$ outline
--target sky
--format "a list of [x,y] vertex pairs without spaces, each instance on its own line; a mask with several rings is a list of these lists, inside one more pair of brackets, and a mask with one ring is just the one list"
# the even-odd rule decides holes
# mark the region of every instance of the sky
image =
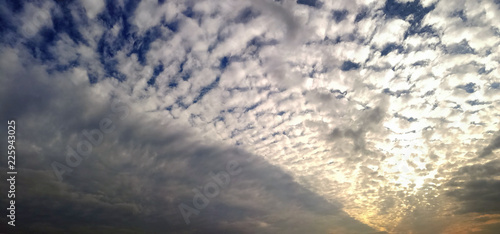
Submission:
[[[86,0],[28,1],[0,0],[0,103],[1,139],[7,139],[7,120],[16,121],[16,227],[9,226],[6,215],[0,216],[0,230],[9,233],[483,233],[497,233],[500,227],[500,0],[334,0],[144,0]],[[7,157],[3,156],[0,204],[8,208]],[[0,151],[7,152],[7,141],[1,140]]]

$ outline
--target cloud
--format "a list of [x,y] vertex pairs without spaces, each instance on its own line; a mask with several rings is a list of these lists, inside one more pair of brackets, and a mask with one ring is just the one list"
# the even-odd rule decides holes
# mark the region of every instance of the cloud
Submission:
[[105,3],[101,1],[89,0],[84,0],[80,2],[83,4],[83,5],[86,11],[87,16],[89,19],[93,19],[94,18],[104,9],[105,5]]
[[485,157],[491,155],[493,152],[495,150],[499,148],[500,148],[500,137],[495,137],[491,142],[491,143],[484,148],[479,155],[479,157]]
[[456,211],[459,213],[472,213],[472,212],[484,214],[498,214],[500,210],[498,209],[500,201],[498,198],[500,181],[494,178],[500,174],[500,165],[497,159],[484,164],[477,164],[470,166],[464,166],[458,170],[455,177],[451,179],[448,185],[451,189],[446,194],[462,203],[462,206]]
[[[16,144],[19,148],[17,161],[20,165],[17,183],[27,188],[15,198],[18,205],[17,212],[24,212],[22,231],[60,233],[69,232],[82,233],[103,231],[111,233],[143,232],[149,233],[167,230],[172,233],[187,232],[225,232],[250,233],[257,230],[261,233],[302,233],[307,230],[318,232],[339,231],[344,233],[375,232],[371,228],[352,218],[342,211],[340,204],[330,202],[298,184],[286,173],[257,156],[230,146],[207,144],[194,132],[174,123],[163,123],[156,117],[138,112],[140,103],[129,101],[127,94],[111,89],[119,83],[110,79],[90,85],[84,71],[76,67],[63,72],[48,73],[27,51],[3,47],[1,68],[4,72],[2,76],[2,98],[8,105],[2,106],[2,111],[9,111],[19,125],[18,136],[24,139]],[[190,225],[186,225],[178,208],[181,203],[192,205],[193,190],[211,180],[210,173],[226,170],[226,164],[232,160],[238,162],[242,171],[240,175],[232,177],[229,187],[221,189],[220,195],[210,200],[210,204],[197,215],[192,215]],[[68,146],[76,148],[78,142],[86,139],[82,131],[98,128],[100,120],[109,115],[117,130],[105,135],[102,144],[93,147],[92,154],[70,172],[65,172],[63,182],[56,180],[50,164],[55,161],[65,164]],[[121,98],[130,110],[130,114],[123,119],[112,117],[113,109],[110,104],[114,98]],[[23,67],[22,62],[30,62],[31,67]],[[2,116],[2,121],[7,121],[8,116]],[[300,221],[300,227],[293,226]]]
[[[2,122],[14,117],[19,124],[19,151],[20,158],[20,182],[32,185],[20,204],[25,204],[27,228],[52,232],[141,232],[157,232],[167,226],[178,232],[238,232],[287,233],[300,232],[369,233],[373,231],[431,233],[482,230],[487,233],[495,227],[495,193],[497,164],[492,157],[498,147],[498,121],[494,112],[498,108],[499,42],[496,1],[462,1],[458,4],[444,1],[173,1],[109,1],[104,4],[86,2],[9,2],[0,7],[0,53],[0,93]],[[210,172],[222,170],[230,159],[242,161],[243,172],[186,226],[178,208],[179,203],[192,203],[193,189],[208,184]],[[104,118],[112,120],[116,127],[93,152],[59,183],[52,170],[52,162],[66,163],[67,145],[76,148],[86,137],[83,131],[97,129]],[[119,99],[131,113],[122,120],[109,105]],[[65,225],[54,226],[58,213],[68,217]],[[49,215],[39,223],[36,210],[45,210]],[[81,221],[91,224],[88,228],[81,227]]]

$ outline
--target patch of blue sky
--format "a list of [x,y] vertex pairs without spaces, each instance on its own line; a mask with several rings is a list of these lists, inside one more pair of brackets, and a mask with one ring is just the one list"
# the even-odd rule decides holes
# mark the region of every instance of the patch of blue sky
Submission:
[[322,8],[320,7],[324,4],[321,1],[317,0],[297,0],[297,4],[307,5],[308,6],[316,8]]
[[362,8],[360,12],[356,15],[354,22],[357,23],[367,17],[368,17],[369,13],[369,9],[367,8]]
[[244,113],[248,113],[247,112],[252,110],[259,106],[261,103],[262,102],[258,102],[250,106],[245,108]]
[[129,56],[134,53],[137,54],[138,60],[141,65],[145,66],[147,63],[146,59],[146,55],[150,48],[151,43],[160,38],[162,35],[161,31],[160,26],[155,26],[146,31],[144,36],[139,38],[135,38],[132,49],[129,53],[128,56]]
[[466,103],[472,106],[485,105],[491,104],[491,102],[484,101],[480,101],[476,99],[477,100],[470,100],[466,101]]
[[403,46],[393,43],[389,43],[382,49],[381,54],[383,56],[387,55],[388,54],[393,51],[396,51],[396,49],[398,53],[402,53],[404,50]]
[[204,94],[205,95],[218,85],[219,81],[220,81],[220,77],[217,77],[212,83],[206,86],[201,89],[199,94],[193,101],[193,103],[196,103],[203,98]]
[[495,82],[491,84],[490,87],[490,88],[495,89],[499,89],[500,91],[500,82]]
[[465,85],[461,85],[457,86],[458,89],[462,89],[466,91],[468,93],[472,93],[476,92],[479,88],[475,83],[471,82]]
[[332,17],[335,21],[337,23],[341,22],[346,19],[349,13],[347,10],[335,10],[333,11],[332,12]]
[[119,4],[115,1],[107,0],[105,10],[98,15],[98,19],[109,29],[113,28],[117,24],[121,24],[121,29],[118,36],[112,37],[110,32],[104,33],[98,43],[97,53],[98,52],[100,61],[104,68],[106,77],[112,77],[121,81],[126,80],[126,75],[119,72],[116,68],[117,61],[113,58],[117,52],[121,50],[132,41],[134,41],[138,39],[131,26],[128,21],[128,16],[133,15],[134,10],[137,8],[138,2],[136,1],[127,1],[123,7],[119,7]]
[[342,65],[340,67],[341,70],[344,71],[356,70],[360,68],[360,64],[359,63],[355,63],[351,61],[344,61]]
[[160,73],[164,71],[164,67],[161,63],[155,67],[153,71],[152,77],[148,80],[147,84],[151,86],[154,86],[156,82],[156,78],[158,77]]
[[[432,27],[421,27],[421,22],[424,17],[427,14],[435,8],[435,4],[427,7],[423,7],[420,3],[420,0],[417,0],[404,3],[397,2],[396,0],[388,0],[382,10],[387,18],[399,18],[404,20],[407,19],[410,24],[409,28],[405,34],[405,38],[410,35],[422,33],[433,33]],[[413,16],[408,18],[411,14]]]

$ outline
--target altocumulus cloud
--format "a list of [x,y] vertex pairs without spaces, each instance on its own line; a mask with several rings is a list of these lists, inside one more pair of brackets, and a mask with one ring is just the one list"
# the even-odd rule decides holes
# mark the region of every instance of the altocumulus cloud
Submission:
[[[500,30],[497,20],[500,14],[499,1],[487,0],[440,1],[436,0],[245,1],[112,1],[2,1],[0,5],[0,95],[2,124],[13,118],[18,124],[18,228],[19,233],[326,233],[442,233],[467,232],[494,233],[500,223],[499,198],[498,137]],[[227,170],[229,162],[236,162],[241,172],[229,176],[229,183],[204,199],[197,199],[214,180],[212,174]],[[100,129],[104,118],[114,125],[85,156],[81,142],[91,141],[85,131]],[[70,146],[83,158],[67,162]],[[6,218],[2,216],[2,230],[8,228]],[[180,203],[190,207],[183,214]],[[54,171],[54,162],[58,162],[60,171]],[[2,152],[7,142],[1,142]],[[204,200],[207,204],[193,204]]]
[[[130,114],[121,121],[115,120],[115,131],[104,135],[101,144],[97,145],[81,164],[71,167],[71,171],[63,171],[64,180],[59,182],[50,164],[55,161],[64,163],[68,154],[67,146],[87,139],[81,131],[97,127],[103,117],[109,114],[112,101],[119,98],[127,102],[127,95],[107,89],[119,85],[117,81],[109,80],[90,86],[83,70],[76,69],[66,72],[48,74],[43,64],[37,63],[28,52],[11,48],[5,49],[1,69],[6,72],[2,80],[2,100],[6,101],[1,111],[9,110],[19,124],[18,158],[19,170],[18,183],[24,188],[17,198],[20,223],[16,229],[19,233],[93,233],[97,232],[118,233],[208,233],[216,232],[247,233],[302,233],[307,231],[324,232],[332,231],[356,233],[361,232],[369,233],[375,230],[345,214],[339,203],[331,203],[300,185],[281,169],[246,151],[229,146],[207,143],[194,132],[183,127],[137,111],[130,100]],[[212,181],[211,173],[226,171],[230,163],[235,164],[229,167],[231,175],[227,184],[200,212],[188,214],[189,226],[185,221],[178,207],[182,204],[192,205],[196,189]],[[230,167],[236,167],[239,173],[233,174]],[[32,66],[24,67],[22,62],[29,62]],[[7,230],[6,221],[2,226]]]

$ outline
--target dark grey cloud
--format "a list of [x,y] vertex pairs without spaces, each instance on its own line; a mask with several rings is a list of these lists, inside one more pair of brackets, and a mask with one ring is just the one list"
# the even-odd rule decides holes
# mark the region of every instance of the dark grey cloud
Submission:
[[386,113],[386,108],[385,104],[381,104],[381,106],[378,106],[372,109],[371,108],[365,109],[360,117],[357,121],[358,129],[352,129],[339,127],[332,130],[330,134],[328,134],[327,139],[331,141],[334,141],[338,139],[347,138],[351,139],[353,142],[355,152],[356,151],[361,151],[365,153],[367,152],[366,145],[366,141],[365,137],[368,132],[376,130],[376,128],[382,121],[385,117]]
[[471,54],[475,53],[466,40],[464,40],[459,43],[454,44],[447,46],[445,50],[447,53],[454,54]]
[[485,157],[490,155],[494,152],[493,151],[500,148],[500,136],[498,136],[493,139],[492,140],[487,146],[480,151],[479,157]]
[[445,194],[456,199],[461,203],[461,208],[456,212],[461,213],[471,213],[492,214],[496,214],[500,213],[500,180],[486,179],[480,180],[473,180],[461,183],[455,184],[464,187],[460,189],[455,189]]
[[446,185],[449,189],[446,193],[446,195],[457,200],[460,204],[456,212],[461,214],[468,213],[491,214],[500,214],[500,180],[494,178],[500,175],[500,160],[494,160],[483,164],[479,163],[469,166],[464,166],[454,173],[454,175],[450,181]]
[[461,167],[455,174],[456,175],[465,175],[471,178],[485,178],[500,175],[500,162],[499,160],[495,160],[484,164],[479,164],[468,166]]
[[[346,233],[374,233],[373,229],[346,214],[339,203],[328,201],[300,185],[288,174],[259,157],[235,148],[203,143],[194,132],[171,123],[160,123],[159,119],[134,111],[139,104],[123,99],[128,112],[124,119],[108,116],[115,114],[110,104],[121,95],[98,85],[91,86],[86,82],[78,82],[77,73],[48,73],[29,56],[21,51],[3,48],[5,54],[20,59],[7,66],[0,67],[5,72],[0,82],[1,87],[2,111],[1,121],[13,118],[18,124],[17,140],[18,152],[17,164],[19,173],[17,179],[19,191],[16,198],[18,217],[16,233],[233,233],[303,233],[309,231],[320,233],[335,231]],[[52,162],[66,163],[67,145],[74,148],[83,140],[82,131],[96,129],[104,117],[112,118],[117,130],[104,136],[101,144],[95,145],[90,156],[69,172],[65,173],[63,181],[58,181],[51,167]],[[193,206],[194,189],[201,189],[212,180],[209,173],[227,170],[227,164],[233,160],[238,162],[242,173],[230,178],[231,182],[226,188],[220,188],[219,195],[209,200],[209,204],[196,215],[191,215],[189,226],[185,223],[178,206],[182,203]],[[1,217],[2,230],[10,230],[5,225],[7,217]],[[34,65],[28,67],[20,66],[19,61],[28,61]],[[6,191],[6,183],[1,183],[2,191]],[[3,196],[0,203],[7,204],[7,199]],[[7,146],[2,142],[2,150]]]
[[251,7],[247,7],[239,11],[237,18],[236,16],[235,21],[236,22],[245,24],[249,22],[253,19],[257,17],[262,13],[258,12],[257,11],[257,10]]

